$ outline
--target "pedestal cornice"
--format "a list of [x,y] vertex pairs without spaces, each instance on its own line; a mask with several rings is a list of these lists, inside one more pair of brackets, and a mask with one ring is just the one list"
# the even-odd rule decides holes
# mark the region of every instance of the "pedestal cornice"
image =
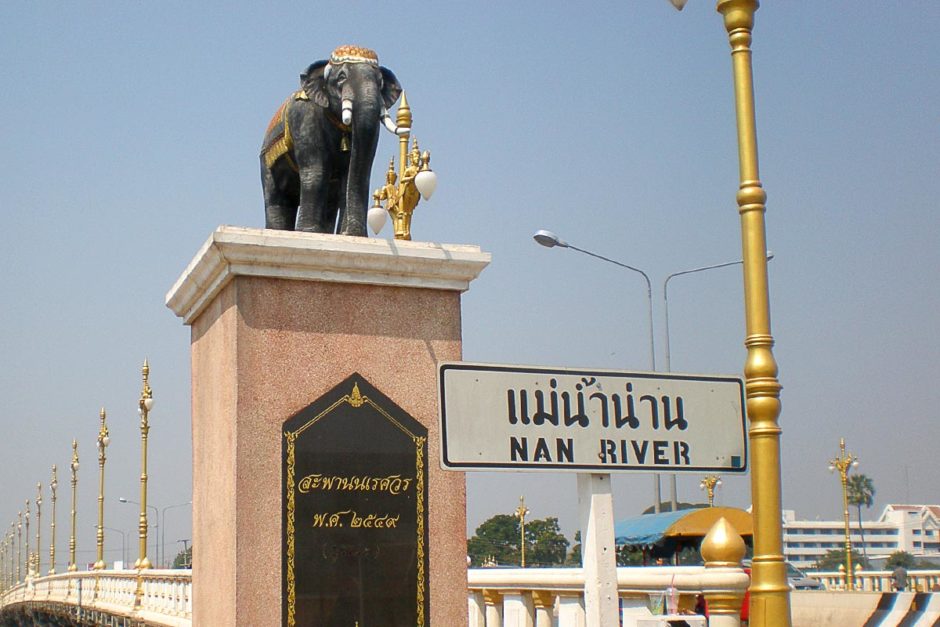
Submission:
[[234,277],[242,275],[302,280],[426,288],[443,290],[466,291],[469,285],[490,262],[491,255],[481,251],[478,246],[392,240],[226,226],[220,226],[211,235],[166,295],[166,305],[187,324],[191,324],[207,305]]

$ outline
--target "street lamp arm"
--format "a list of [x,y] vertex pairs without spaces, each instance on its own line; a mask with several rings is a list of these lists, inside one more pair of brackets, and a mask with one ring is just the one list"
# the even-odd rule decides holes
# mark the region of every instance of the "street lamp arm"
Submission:
[[633,271],[641,274],[644,278],[647,284],[648,294],[651,294],[651,282],[649,276],[644,271],[629,265],[606,257],[574,246],[570,244],[564,246],[585,254]]

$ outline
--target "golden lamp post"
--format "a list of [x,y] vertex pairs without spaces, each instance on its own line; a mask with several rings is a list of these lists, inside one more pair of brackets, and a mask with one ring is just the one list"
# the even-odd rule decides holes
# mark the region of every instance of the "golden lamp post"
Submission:
[[526,568],[525,555],[525,517],[531,512],[525,507],[524,496],[520,496],[520,506],[515,510],[514,515],[519,518],[521,527],[520,536],[521,557],[520,564],[522,568]]
[[151,569],[151,563],[146,554],[148,534],[147,503],[147,448],[149,429],[149,413],[153,405],[152,391],[149,385],[149,365],[146,358],[142,368],[142,375],[143,383],[138,410],[141,420],[140,425],[141,441],[140,511],[138,528],[139,534],[139,556],[135,563],[135,569]]
[[844,525],[845,539],[844,545],[845,557],[845,572],[846,590],[854,590],[854,573],[852,565],[850,530],[850,523],[848,505],[847,477],[850,470],[858,465],[857,457],[846,451],[844,438],[840,438],[840,452],[839,456],[831,460],[828,467],[831,473],[838,470],[841,483],[843,502]]
[[34,572],[37,577],[41,575],[41,555],[42,551],[41,546],[41,516],[42,494],[41,483],[37,483],[36,512],[36,549],[34,559]]
[[70,512],[71,526],[69,544],[69,563],[67,569],[68,572],[73,572],[77,570],[75,555],[76,547],[76,502],[77,480],[77,472],[79,468],[79,458],[77,450],[77,441],[73,438],[72,449],[72,459],[70,464],[71,476],[71,508]]
[[109,432],[106,423],[106,413],[103,407],[100,412],[100,427],[97,442],[99,469],[98,517],[98,523],[96,533],[97,559],[93,566],[93,570],[103,570],[106,566],[103,558],[104,540],[104,471],[106,459],[106,449],[110,441]]
[[32,562],[31,557],[31,553],[29,547],[29,528],[30,508],[29,503],[31,502],[27,499],[24,504],[26,504],[24,517],[25,525],[25,545],[24,549],[25,555],[25,562],[24,566],[25,572],[24,576],[27,579],[32,576],[31,566]]
[[[780,626],[791,626],[789,594],[783,551],[780,455],[781,430],[778,421],[781,407],[777,365],[772,350],[774,342],[771,332],[767,270],[765,215],[766,197],[759,175],[751,50],[754,15],[759,5],[758,0],[717,0],[716,10],[722,15],[731,48],[739,160],[739,185],[737,201],[741,227],[747,358],[744,369],[751,458],[751,488],[754,543],[750,591],[750,622],[753,627]],[[671,0],[680,11],[686,0]]]
[[18,584],[21,580],[21,572],[20,567],[22,563],[22,551],[21,553],[22,545],[22,512],[18,512],[17,535],[17,549],[16,572],[16,577]]
[[721,478],[716,475],[706,475],[700,483],[700,489],[705,490],[707,495],[709,508],[714,506],[714,499],[716,488],[722,484]]
[[52,475],[49,487],[50,487],[52,510],[51,516],[50,533],[51,537],[50,546],[50,567],[48,572],[49,576],[55,574],[55,553],[56,519],[56,501],[57,495],[56,493],[58,485],[57,476],[57,468],[54,464],[52,467]]
[[[399,170],[396,174],[394,157],[390,161],[385,185],[373,193],[374,205],[369,211],[367,219],[370,227],[376,235],[381,231],[389,214],[392,219],[395,239],[411,240],[411,222],[413,213],[421,198],[429,200],[436,187],[436,176],[430,168],[430,152],[426,151],[422,154],[419,149],[417,139],[413,138],[411,150],[408,149],[410,130],[399,133]],[[412,125],[412,115],[406,96],[403,91],[400,105],[397,112],[396,124],[399,129],[410,129]]]

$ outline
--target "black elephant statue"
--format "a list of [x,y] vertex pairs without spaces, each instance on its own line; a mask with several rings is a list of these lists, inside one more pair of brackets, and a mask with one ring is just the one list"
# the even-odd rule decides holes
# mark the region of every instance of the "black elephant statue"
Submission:
[[378,142],[380,122],[393,133],[406,133],[409,129],[396,127],[387,111],[401,94],[401,87],[392,71],[379,65],[376,53],[366,48],[346,45],[334,50],[329,61],[323,60],[311,64],[301,76],[301,88],[284,102],[269,124],[261,150],[261,168],[266,228],[366,236],[366,218],[371,170]]

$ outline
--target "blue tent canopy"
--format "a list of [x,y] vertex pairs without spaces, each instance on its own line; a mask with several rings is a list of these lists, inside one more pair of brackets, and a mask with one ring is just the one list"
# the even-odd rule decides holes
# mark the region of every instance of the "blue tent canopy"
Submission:
[[619,545],[642,546],[651,546],[663,538],[667,529],[674,523],[689,513],[688,509],[678,511],[644,515],[619,521],[615,525],[615,543]]
[[702,507],[676,511],[645,515],[623,520],[615,524],[615,544],[639,547],[649,547],[658,546],[664,549],[679,542],[683,543],[700,541],[720,518],[726,519],[743,538],[752,536],[753,521],[750,514],[744,510],[728,507]]

